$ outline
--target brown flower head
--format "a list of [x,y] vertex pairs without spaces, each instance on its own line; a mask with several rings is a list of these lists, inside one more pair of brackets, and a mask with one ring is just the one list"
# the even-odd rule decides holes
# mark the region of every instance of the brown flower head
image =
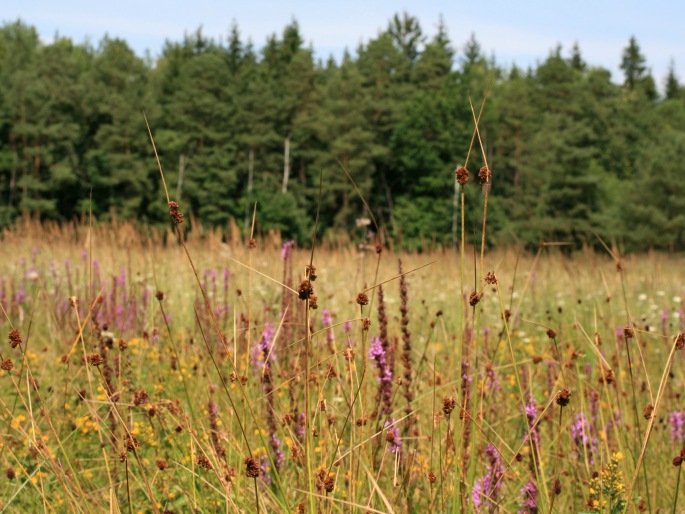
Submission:
[[311,266],[309,265],[308,264],[305,268],[305,272],[309,279],[312,282],[316,280],[318,276],[316,273],[316,268],[313,264]]
[[156,461],[156,465],[159,470],[162,471],[166,470],[168,468],[168,464],[166,460],[164,459],[157,459]]
[[489,271],[486,275],[484,279],[486,284],[493,285],[497,284],[497,278],[493,271]]
[[179,204],[174,201],[169,201],[168,203],[170,215],[176,224],[181,224],[184,220],[183,213],[179,209]]
[[674,466],[678,467],[682,465],[683,459],[683,457],[679,455],[675,457],[672,462]]
[[156,295],[155,295],[157,300],[160,301],[162,301],[164,298],[164,292],[162,291],[157,291]]
[[0,364],[0,368],[5,371],[11,371],[13,368],[13,362],[10,358],[3,360]]
[[572,393],[567,389],[562,389],[557,395],[555,400],[558,405],[562,407],[566,407],[570,402],[570,397],[571,399]]
[[646,420],[647,420],[651,419],[654,409],[654,405],[650,404],[645,409],[643,415]]
[[327,493],[331,493],[333,491],[335,483],[333,476],[329,475],[324,479],[323,484],[324,489]]
[[133,452],[136,448],[140,447],[140,443],[138,439],[137,439],[135,435],[128,433],[127,433],[124,438],[124,444],[127,452]]
[[364,331],[368,331],[371,324],[371,322],[370,318],[367,317],[362,319],[362,330]]
[[455,173],[456,179],[459,185],[463,186],[468,182],[469,178],[469,171],[463,166],[459,166],[455,171]]
[[469,297],[469,304],[473,307],[475,307],[479,302],[482,297],[482,293],[476,291],[472,291]]
[[9,480],[13,480],[16,476],[16,474],[13,468],[11,467],[10,466],[7,470],[6,475]]
[[96,366],[96,367],[101,365],[104,364],[105,360],[104,359],[101,355],[97,353],[92,354],[88,356],[88,361],[92,366]]
[[362,306],[368,305],[369,301],[368,295],[364,292],[360,292],[357,297],[356,299],[356,303]]
[[251,478],[255,478],[259,476],[259,467],[256,460],[251,457],[246,457],[243,461],[246,467],[246,471],[245,472],[247,477]]
[[437,478],[436,474],[432,471],[430,471],[427,475],[427,477],[429,481],[431,484],[434,483],[437,479]]
[[9,332],[8,337],[9,335],[9,341],[11,348],[15,348],[20,345],[23,341],[23,340],[19,331],[19,330],[14,329]]
[[213,467],[211,463],[208,458],[204,455],[200,455],[197,460],[197,465],[207,471],[209,471],[213,469]]
[[450,396],[445,396],[443,400],[443,405],[442,409],[445,414],[445,415],[449,416],[456,406],[456,402],[454,398]]
[[623,330],[624,336],[626,339],[633,338],[634,336],[634,331],[632,327],[626,326]]
[[309,280],[303,280],[298,289],[298,295],[301,300],[306,300],[313,295],[313,288]]
[[674,342],[675,344],[675,348],[678,350],[682,350],[685,345],[685,334],[684,332],[680,332],[676,337]]
[[255,239],[251,238],[248,242],[248,247],[249,249],[253,249],[256,248],[257,245]]
[[546,332],[547,336],[551,339],[555,339],[557,336],[557,334],[553,329],[549,328]]
[[480,170],[478,174],[480,181],[481,186],[485,186],[485,185],[489,184],[491,177],[491,172],[487,166],[483,166]]

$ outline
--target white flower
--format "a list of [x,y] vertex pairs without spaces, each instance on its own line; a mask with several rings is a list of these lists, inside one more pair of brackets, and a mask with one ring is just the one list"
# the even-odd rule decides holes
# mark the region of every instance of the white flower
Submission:
[[656,295],[662,297],[666,294],[665,293],[664,291],[656,291]]
[[672,299],[673,302],[676,303],[681,303],[682,300],[680,296],[674,296]]
[[647,295],[643,293],[642,293],[638,295],[638,299],[639,301],[643,301],[647,299]]

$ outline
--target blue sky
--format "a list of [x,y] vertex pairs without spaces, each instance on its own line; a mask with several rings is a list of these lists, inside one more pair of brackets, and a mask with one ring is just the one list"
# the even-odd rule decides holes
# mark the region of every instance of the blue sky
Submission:
[[148,49],[153,57],[159,54],[166,39],[177,40],[201,26],[205,35],[225,39],[232,21],[237,22],[243,37],[260,48],[269,34],[280,31],[294,18],[299,22],[305,42],[312,44],[320,58],[339,57],[346,48],[353,50],[383,30],[394,13],[405,11],[417,17],[427,35],[433,35],[441,13],[454,46],[459,50],[473,32],[485,51],[501,65],[516,64],[523,67],[542,61],[558,43],[566,54],[576,40],[587,63],[611,69],[614,81],[623,81],[619,66],[622,51],[631,36],[635,36],[661,90],[669,64],[673,59],[678,77],[685,77],[685,1],[593,0],[541,0],[447,1],[425,0],[419,2],[382,0],[334,2],[306,0],[279,1],[247,0],[233,1],[117,0],[109,1],[87,0],[3,0],[0,6],[0,22],[13,21],[19,18],[37,28],[43,40],[49,43],[57,32],[79,43],[88,40],[95,45],[105,34],[125,39],[140,56]]

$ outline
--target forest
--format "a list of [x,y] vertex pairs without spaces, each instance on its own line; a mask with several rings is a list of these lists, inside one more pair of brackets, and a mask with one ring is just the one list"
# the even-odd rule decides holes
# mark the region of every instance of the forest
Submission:
[[[417,19],[406,13],[396,15],[378,35],[337,59],[317,60],[295,21],[259,44],[244,40],[235,23],[220,42],[207,37],[199,29],[178,41],[168,40],[158,56],[138,56],[124,40],[106,37],[94,45],[56,36],[51,43],[42,42],[35,28],[21,20],[0,26],[0,227],[7,227],[23,216],[59,221],[92,218],[98,221],[137,220],[143,226],[167,223],[164,192],[142,112],[147,115],[172,197],[187,215],[186,230],[234,224],[249,232],[256,201],[256,233],[275,231],[301,242],[309,237],[319,208],[319,226],[330,238],[342,234],[359,241],[369,236],[361,220],[367,216],[361,197],[368,203],[386,240],[402,248],[451,247],[455,240],[455,168],[465,162],[474,129],[471,101],[477,113],[487,95],[479,125],[492,178],[488,209],[488,244],[514,244],[535,247],[542,241],[561,241],[597,247],[600,240],[615,242],[627,251],[658,249],[672,251],[685,249],[685,88],[678,82],[673,66],[666,77],[653,77],[636,38],[629,38],[619,60],[624,76],[612,79],[610,71],[583,60],[581,42],[570,48],[554,47],[531,68],[502,67],[482,50],[475,34],[456,44],[442,22],[435,36],[427,38]],[[477,141],[469,158],[465,205],[474,224],[466,232],[479,232],[483,195],[476,176],[484,161]]]

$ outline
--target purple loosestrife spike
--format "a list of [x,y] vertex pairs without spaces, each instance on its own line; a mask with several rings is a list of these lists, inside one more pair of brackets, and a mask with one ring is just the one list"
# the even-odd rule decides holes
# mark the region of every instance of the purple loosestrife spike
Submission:
[[670,433],[672,442],[677,443],[685,443],[685,411],[674,411],[669,414]]

